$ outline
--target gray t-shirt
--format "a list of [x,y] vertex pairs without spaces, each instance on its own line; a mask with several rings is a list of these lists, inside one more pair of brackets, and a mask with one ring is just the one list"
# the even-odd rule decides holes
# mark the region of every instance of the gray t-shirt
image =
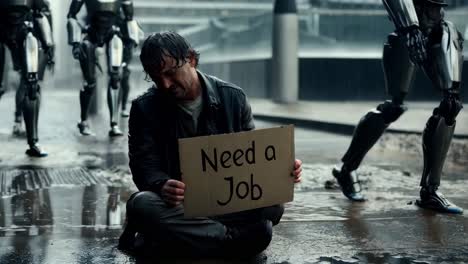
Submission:
[[190,125],[193,125],[194,131],[197,131],[198,127],[198,119],[202,110],[203,104],[202,95],[200,94],[195,100],[181,103],[178,104],[179,108],[183,110],[186,113],[191,116],[192,124]]

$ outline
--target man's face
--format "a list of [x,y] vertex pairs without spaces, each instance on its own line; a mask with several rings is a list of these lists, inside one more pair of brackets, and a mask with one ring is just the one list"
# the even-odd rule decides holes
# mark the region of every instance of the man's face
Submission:
[[195,58],[190,58],[181,65],[177,65],[175,59],[171,57],[163,56],[165,64],[163,69],[150,75],[153,80],[156,84],[158,88],[170,94],[178,101],[190,101],[195,99],[198,95],[198,90],[199,88],[196,81],[197,79],[197,75],[195,67]]

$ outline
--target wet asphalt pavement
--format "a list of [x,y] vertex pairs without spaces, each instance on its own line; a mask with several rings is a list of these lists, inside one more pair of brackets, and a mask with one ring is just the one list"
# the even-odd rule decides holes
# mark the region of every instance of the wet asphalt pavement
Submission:
[[[249,263],[468,263],[468,219],[465,214],[456,216],[439,214],[417,208],[413,203],[418,196],[422,157],[419,137],[412,135],[385,135],[370,152],[360,171],[364,191],[370,200],[365,203],[351,203],[336,189],[325,189],[325,183],[331,179],[331,168],[347,148],[351,137],[296,128],[296,156],[304,161],[303,182],[296,187],[294,202],[288,204],[283,220],[275,229],[272,243],[264,253],[250,260],[220,260],[168,259],[162,260],[136,259],[117,251],[116,246],[125,214],[125,202],[135,190],[128,168],[126,137],[108,139],[108,114],[105,108],[91,122],[96,135],[91,137],[80,136],[76,127],[79,115],[78,93],[45,90],[41,109],[40,144],[51,154],[45,159],[32,159],[24,155],[26,139],[11,136],[13,117],[13,92],[6,94],[0,102],[0,143],[0,263]],[[455,140],[449,156],[441,189],[454,203],[468,209],[468,174],[468,141]],[[276,124],[257,121],[257,127],[268,127]],[[126,131],[126,119],[122,119],[122,128]]]

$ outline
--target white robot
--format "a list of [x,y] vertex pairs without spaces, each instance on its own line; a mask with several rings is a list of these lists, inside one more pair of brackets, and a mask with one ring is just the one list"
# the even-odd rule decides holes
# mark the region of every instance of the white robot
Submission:
[[[91,101],[96,85],[96,59],[95,52],[96,48],[106,46],[107,61],[109,78],[109,83],[107,93],[107,98],[110,115],[110,127],[109,136],[113,137],[123,135],[118,125],[120,99],[119,101],[120,85],[122,77],[123,51],[124,50],[119,23],[120,13],[122,10],[126,24],[129,38],[136,43],[138,43],[140,30],[138,25],[133,18],[133,3],[129,0],[73,0],[69,10],[67,27],[69,44],[73,46],[73,54],[74,58],[79,60],[84,79],[84,84],[80,94],[81,116],[81,120],[78,124],[79,131],[83,135],[88,135],[92,134],[88,121],[88,112]],[[83,30],[76,17],[84,3],[87,9],[86,26]]]
[[[21,123],[18,111],[22,112],[26,127],[27,140],[29,147],[25,153],[32,157],[44,157],[48,155],[38,146],[38,121],[41,95],[40,91],[40,87],[38,83],[40,67],[39,55],[41,46],[47,56],[49,64],[53,64],[54,43],[52,33],[49,4],[48,0],[0,0],[0,46],[4,46],[8,47],[12,56],[13,68],[20,73],[20,86],[17,93],[17,112],[15,120]],[[4,91],[0,86],[0,96]],[[3,68],[0,74],[3,74]]]

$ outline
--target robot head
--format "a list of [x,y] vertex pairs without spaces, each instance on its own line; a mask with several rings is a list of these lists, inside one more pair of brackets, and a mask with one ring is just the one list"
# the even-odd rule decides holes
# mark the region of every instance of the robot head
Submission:
[[448,5],[445,0],[416,0],[414,1],[420,24],[422,28],[432,29],[432,28],[440,23],[440,21],[444,19],[445,14],[444,7]]

